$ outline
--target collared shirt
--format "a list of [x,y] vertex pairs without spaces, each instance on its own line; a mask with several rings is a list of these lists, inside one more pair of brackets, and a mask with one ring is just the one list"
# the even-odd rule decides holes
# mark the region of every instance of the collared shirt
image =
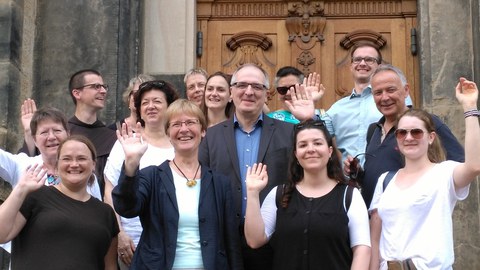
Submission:
[[[334,103],[322,118],[325,122],[327,128],[331,135],[335,136],[337,146],[342,155],[342,161],[349,155],[353,156],[365,152],[367,143],[366,138],[368,127],[371,123],[377,122],[383,116],[377,108],[373,96],[370,85],[363,90],[361,94],[357,94],[354,88],[351,95],[343,98]],[[413,103],[409,95],[405,100],[406,105],[410,105]],[[358,157],[363,166],[365,158],[364,154]]]
[[249,132],[246,132],[239,122],[234,114],[234,122],[235,130],[234,128],[236,142],[237,152],[239,162],[240,174],[242,186],[242,216],[245,216],[247,194],[246,193],[246,178],[247,168],[251,166],[257,162],[258,153],[260,141],[263,119],[263,115],[261,113],[253,127],[253,130]]

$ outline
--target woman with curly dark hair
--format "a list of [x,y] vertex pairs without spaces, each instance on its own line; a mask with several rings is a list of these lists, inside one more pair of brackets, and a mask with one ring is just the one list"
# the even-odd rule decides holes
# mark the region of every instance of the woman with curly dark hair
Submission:
[[367,269],[370,257],[369,227],[367,209],[358,190],[346,184],[332,139],[323,122],[311,120],[295,125],[293,152],[290,165],[289,182],[285,185],[274,188],[268,195],[260,208],[259,194],[268,181],[267,168],[262,164],[252,166],[247,172],[247,205],[245,221],[245,234],[248,244],[253,248],[261,246],[268,242],[274,249],[273,269],[280,269],[334,269]]

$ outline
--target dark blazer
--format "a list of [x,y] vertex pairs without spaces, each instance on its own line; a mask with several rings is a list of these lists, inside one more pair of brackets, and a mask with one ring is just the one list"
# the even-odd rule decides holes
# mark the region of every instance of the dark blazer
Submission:
[[[201,164],[209,167],[216,171],[228,176],[231,181],[234,196],[235,208],[235,213],[241,222],[242,188],[241,181],[245,181],[240,178],[240,173],[236,142],[235,139],[233,118],[225,121],[207,129],[206,136],[204,137],[200,146],[199,157]],[[287,175],[292,146],[293,136],[293,124],[273,119],[263,114],[263,121],[257,161],[267,165],[268,177],[268,183],[260,195],[261,203],[271,189],[276,186],[287,182]]]
[[[172,173],[167,160],[159,166],[149,166],[137,172],[135,177],[125,177],[123,168],[117,185],[112,192],[113,201],[116,212],[127,218],[139,216],[143,227],[143,231],[138,245],[134,254],[132,265],[130,269],[172,269],[174,262],[177,240],[179,214]],[[205,166],[202,166],[200,198],[199,205],[199,228],[203,263],[205,269],[243,269],[238,230],[232,204],[229,180],[224,176],[214,172]],[[180,198],[188,200],[190,198]]]

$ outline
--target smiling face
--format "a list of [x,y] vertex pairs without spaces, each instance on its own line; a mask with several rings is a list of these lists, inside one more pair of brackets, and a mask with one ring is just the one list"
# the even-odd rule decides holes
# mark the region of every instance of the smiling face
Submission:
[[202,130],[202,125],[199,120],[199,118],[193,115],[185,114],[177,114],[179,115],[174,115],[170,118],[167,131],[167,134],[175,150],[176,154],[186,154],[184,153],[193,154],[198,153],[198,148],[200,144],[201,140],[205,134],[205,130]]
[[151,125],[155,125],[162,124],[164,115],[166,110],[168,106],[166,96],[164,92],[160,90],[156,89],[151,90],[143,93],[141,98],[140,105],[140,114],[141,118],[145,123],[146,126]]
[[[250,84],[244,89],[238,87],[234,85],[231,88],[231,96],[235,106],[235,110],[236,114],[240,114],[249,117],[258,117],[262,111],[263,106],[266,100],[267,94],[267,90],[259,88],[255,90]],[[235,83],[243,83],[263,85],[267,84],[265,76],[262,71],[258,68],[253,66],[246,66],[237,71],[235,75],[236,80]]]
[[402,84],[402,82],[396,73],[392,71],[389,70],[376,73],[371,82],[372,92],[377,108],[387,119],[392,121],[396,119],[398,115],[406,110],[405,99],[409,92],[409,88],[407,83],[404,87]]
[[[292,74],[279,78],[277,83],[277,87],[289,87],[295,84],[300,84],[303,82],[299,82],[299,78],[296,76]],[[286,100],[291,100],[291,96],[289,92],[286,93],[288,94],[283,95],[277,92],[279,99],[283,104],[285,101]]]
[[229,83],[221,76],[212,76],[208,81],[206,86],[205,95],[205,104],[208,109],[224,110],[228,103],[230,99],[230,90]]
[[95,168],[95,163],[92,156],[92,153],[85,143],[74,140],[67,140],[62,146],[58,155],[58,161],[57,170],[63,184],[67,186],[83,187],[87,184]]
[[320,129],[316,128],[308,128],[298,132],[296,142],[295,156],[297,159],[301,167],[306,171],[317,171],[321,170],[326,169],[328,161],[333,152],[333,148],[329,146],[324,134]]
[[58,148],[61,142],[63,142],[68,136],[67,132],[61,123],[49,119],[45,119],[38,123],[36,132],[33,136],[36,147],[38,148],[42,156],[48,159],[56,158]]
[[207,79],[204,75],[196,73],[189,76],[186,81],[186,91],[187,99],[193,102],[199,106],[201,106],[203,101],[204,96],[204,92]]
[[[397,142],[399,149],[404,156],[409,159],[416,160],[422,158],[427,158],[429,145],[432,144],[435,138],[435,132],[428,132],[424,122],[418,118],[413,116],[404,116],[398,121],[397,131],[404,130],[408,131],[405,137],[397,135]],[[416,135],[412,136],[412,129],[419,129],[423,131],[423,135]],[[413,137],[416,136],[417,138]]]
[[[354,81],[358,83],[368,83],[372,74],[380,63],[376,62],[370,65],[363,61],[359,62],[361,63],[356,64],[352,62],[350,68]],[[363,47],[359,47],[353,52],[352,59],[359,57],[364,58],[368,57],[378,59],[379,56],[375,48],[367,46]]]
[[[91,86],[86,87],[77,89],[73,89],[73,94],[77,101],[77,104],[82,104],[85,106],[91,107],[95,109],[99,110],[104,108],[106,99],[107,91],[103,86],[98,90]],[[83,81],[83,85],[104,84],[102,77],[98,75],[91,73],[93,74],[85,74]]]

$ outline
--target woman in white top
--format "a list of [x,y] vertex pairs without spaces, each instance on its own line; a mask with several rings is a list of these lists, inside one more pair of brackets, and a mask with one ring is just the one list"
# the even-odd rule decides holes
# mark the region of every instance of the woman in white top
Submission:
[[371,217],[372,256],[370,269],[386,269],[403,266],[409,269],[451,269],[454,261],[452,221],[452,214],[457,200],[464,200],[468,195],[470,183],[480,174],[480,158],[478,154],[480,150],[480,131],[478,119],[479,113],[477,109],[478,90],[474,82],[461,78],[456,88],[456,97],[464,111],[466,132],[465,133],[465,162],[444,161],[445,155],[436,134],[431,117],[426,111],[410,109],[400,116],[395,133],[399,150],[405,158],[405,167],[399,170],[385,188],[383,184],[386,172],[380,177],[376,187],[370,210]]
[[[148,81],[139,85],[134,98],[135,111],[137,112],[137,119],[142,122],[143,136],[149,144],[148,150],[142,157],[140,161],[140,169],[152,165],[158,165],[168,159],[172,159],[174,155],[174,149],[165,133],[164,124],[165,113],[169,105],[178,98],[177,92],[171,84],[164,81]],[[133,254],[139,241],[142,230],[141,224],[139,218],[127,218],[119,217],[119,221],[120,231],[118,239],[118,250],[119,262],[121,269],[126,269],[130,266]],[[109,156],[104,172],[105,178],[109,180],[105,184],[105,201],[113,206],[111,198],[111,192],[118,183],[118,180],[125,157],[121,144],[118,140],[114,145]],[[132,125],[126,125],[130,130],[134,128]]]

